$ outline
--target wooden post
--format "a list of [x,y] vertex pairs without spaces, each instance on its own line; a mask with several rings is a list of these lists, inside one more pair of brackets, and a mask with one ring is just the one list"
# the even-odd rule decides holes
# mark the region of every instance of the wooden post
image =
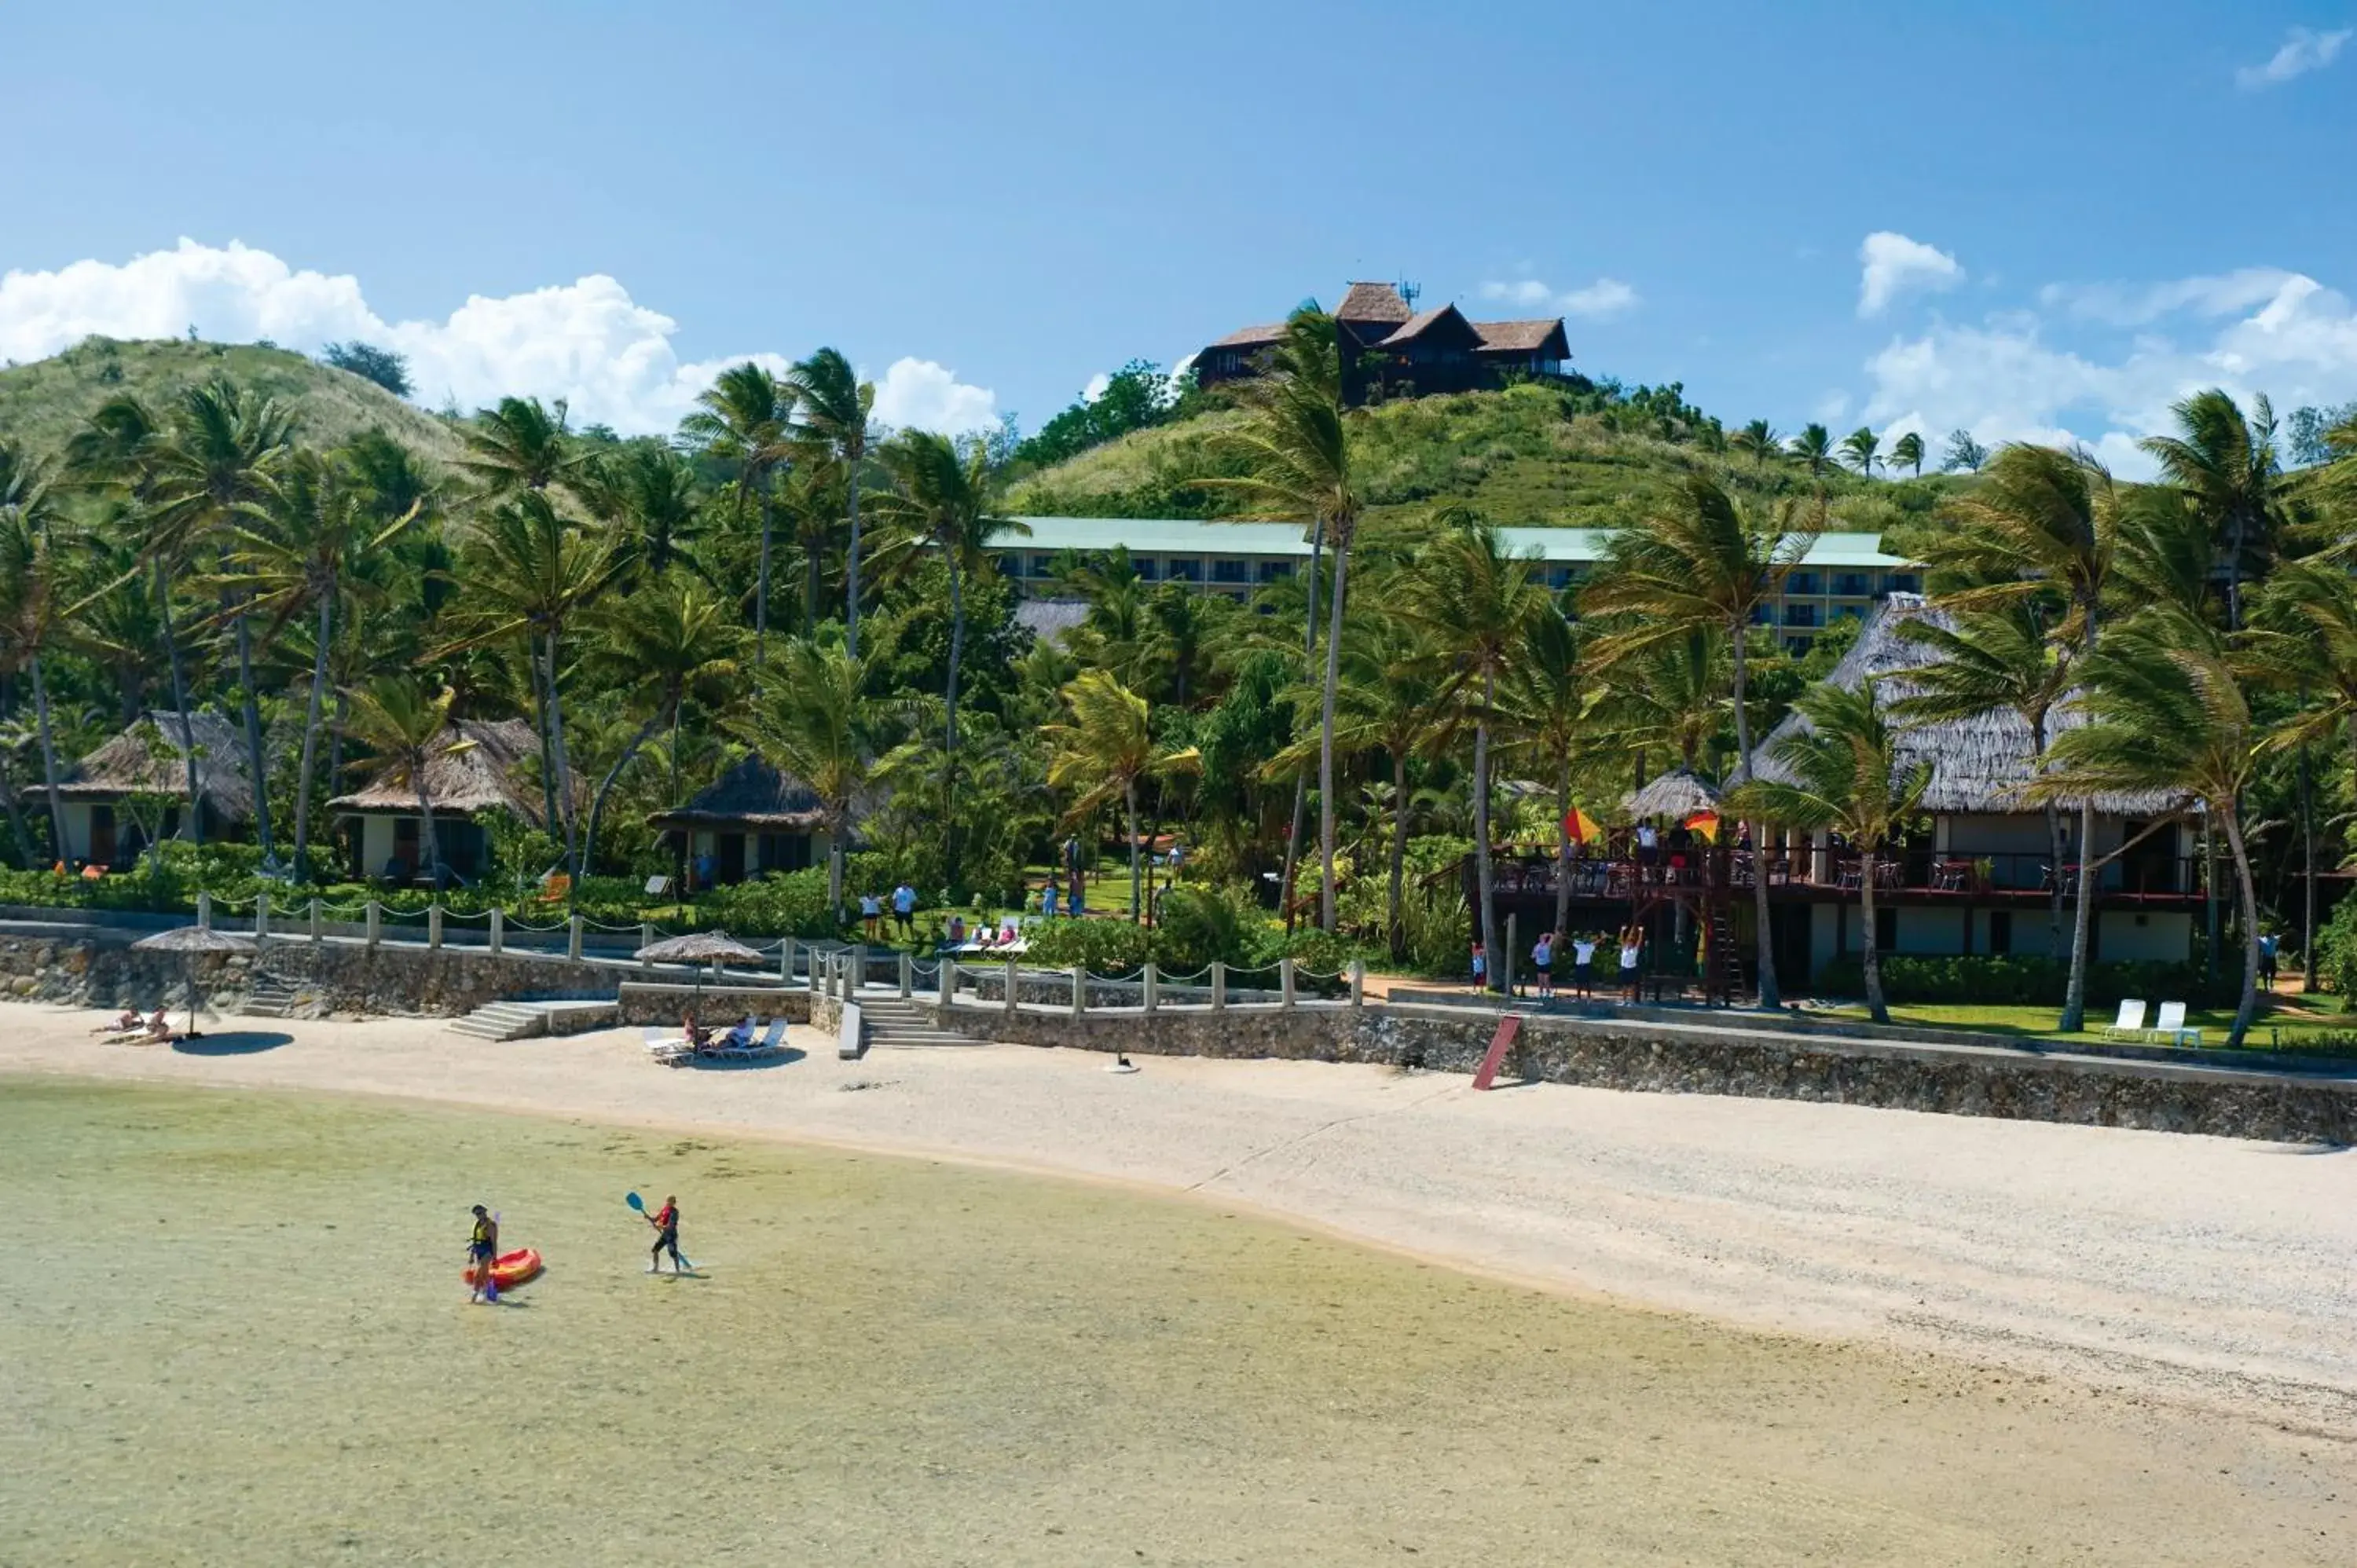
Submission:
[[1155,1014],[1157,1008],[1158,973],[1157,965],[1150,959],[1144,966],[1142,987],[1142,1011],[1149,1016]]
[[1350,969],[1350,1004],[1354,1010],[1364,1006],[1364,993],[1366,972],[1363,959],[1353,958]]
[[503,948],[503,908],[494,905],[489,912],[488,937],[489,952],[494,956],[500,955]]
[[1004,1006],[1006,1012],[1011,1016],[1018,1011],[1019,1004],[1017,961],[1011,958],[1006,962]]
[[1211,995],[1210,1005],[1214,1012],[1224,1011],[1226,1004],[1226,965],[1222,961],[1211,962],[1210,980]]
[[584,918],[577,913],[569,917],[567,933],[567,957],[569,961],[577,962],[582,959],[584,934]]
[[430,950],[440,950],[444,939],[443,926],[445,911],[438,896],[428,908],[428,945]]
[[899,953],[899,993],[901,999],[909,999],[913,993],[913,955],[904,950]]
[[371,953],[379,945],[382,929],[382,908],[379,902],[371,897],[367,902],[365,908],[365,946]]
[[1292,957],[1286,956],[1280,961],[1281,1004],[1284,1008],[1290,1009],[1296,1005],[1297,994],[1296,963]]

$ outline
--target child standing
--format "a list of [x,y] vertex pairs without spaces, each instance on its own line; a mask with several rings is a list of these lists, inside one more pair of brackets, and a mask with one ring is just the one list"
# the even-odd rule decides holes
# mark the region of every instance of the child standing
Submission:
[[1552,966],[1556,933],[1549,931],[1542,934],[1533,950],[1532,958],[1539,998],[1544,1002],[1551,999],[1553,994]]
[[1470,957],[1471,988],[1477,993],[1486,990],[1488,974],[1487,959],[1483,945],[1478,940],[1472,944]]

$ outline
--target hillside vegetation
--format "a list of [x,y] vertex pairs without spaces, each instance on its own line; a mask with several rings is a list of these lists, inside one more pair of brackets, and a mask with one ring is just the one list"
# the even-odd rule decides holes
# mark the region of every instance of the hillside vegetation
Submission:
[[[1632,524],[1663,499],[1681,475],[1705,471],[1737,494],[1753,497],[1828,494],[1838,525],[1881,532],[1929,516],[1941,492],[1961,481],[1950,476],[1871,479],[1831,467],[1819,478],[1791,457],[1755,458],[1729,451],[1717,430],[1600,402],[1597,395],[1524,385],[1508,390],[1404,400],[1368,409],[1360,428],[1358,451],[1372,521],[1415,519],[1450,503],[1469,506],[1500,525],[1613,527]],[[1218,437],[1242,416],[1217,410],[1131,434],[1026,478],[1010,493],[1009,510],[1038,515],[1219,517],[1243,515],[1247,504],[1236,492],[1201,481],[1242,470]]]
[[275,347],[178,340],[119,340],[92,337],[51,359],[0,369],[0,436],[36,453],[55,453],[90,413],[111,398],[128,393],[160,407],[187,388],[221,377],[294,407],[307,445],[333,446],[371,428],[381,429],[434,463],[447,464],[457,455],[458,444],[447,424],[358,376]]

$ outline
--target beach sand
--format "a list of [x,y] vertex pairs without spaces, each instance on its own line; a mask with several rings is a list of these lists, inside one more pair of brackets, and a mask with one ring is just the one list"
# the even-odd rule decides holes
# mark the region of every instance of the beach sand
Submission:
[[[1475,1096],[1462,1078],[1313,1064],[1143,1058],[1137,1075],[1108,1075],[1103,1057],[1019,1047],[885,1053],[845,1064],[813,1033],[776,1067],[667,1071],[646,1063],[632,1032],[486,1046],[428,1020],[242,1025],[186,1050],[94,1046],[84,1013],[0,1006],[0,1072],[59,1075],[53,1085],[0,1076],[0,1102],[101,1079],[388,1096],[642,1130],[612,1147],[722,1149],[737,1179],[716,1188],[741,1208],[798,1141],[944,1162],[866,1161],[867,1181],[944,1183],[919,1212],[904,1188],[861,1207],[865,1292],[904,1311],[892,1271],[930,1266],[922,1318],[934,1335],[974,1308],[1022,1312],[1060,1332],[1164,1257],[1189,1273],[1184,1300],[1270,1308],[1246,1345],[1232,1319],[1174,1310],[1156,1363],[1111,1390],[1135,1424],[1095,1412],[1062,1439],[1029,1430],[995,1484],[1032,1487],[1038,1509],[966,1495],[967,1472],[913,1481],[869,1444],[860,1457],[994,1520],[993,1546],[939,1543],[899,1561],[1108,1561],[1172,1562],[1362,1561],[1409,1542],[1428,1561],[1486,1561],[2340,1562],[2357,1514],[2357,1311],[2347,1262],[2357,1240],[2357,1156],[2230,1141],[1795,1103],[1526,1087]],[[1077,1465],[1119,1528],[1033,1538],[1039,1519],[1081,1508],[1037,1467]],[[838,1556],[881,1562],[867,1477],[845,1474]],[[963,1376],[992,1387],[1040,1355],[974,1327]],[[1546,1289],[1539,1294],[1328,1242],[1319,1230]],[[520,1171],[597,1165],[598,1134],[575,1132]],[[879,1320],[866,1350],[888,1380],[905,1326]],[[996,1426],[963,1404],[939,1409],[936,1435]],[[1308,1282],[1259,1272],[1286,1248],[1325,1271]],[[958,1170],[974,1164],[1091,1179],[1088,1186]],[[1220,1262],[1236,1235],[1279,1251]],[[1582,1483],[1590,1466],[1615,1467],[1609,1499]],[[1098,1468],[1105,1444],[1134,1455],[1134,1472]],[[1313,1508],[1334,1507],[1349,1529],[1309,1529]],[[966,1230],[943,1219],[962,1208],[997,1212]],[[1020,1235],[1028,1268],[993,1267]]]

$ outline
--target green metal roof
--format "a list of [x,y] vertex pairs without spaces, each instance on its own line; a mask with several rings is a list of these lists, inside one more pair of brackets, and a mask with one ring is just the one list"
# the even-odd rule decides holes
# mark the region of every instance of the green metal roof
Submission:
[[[1155,555],[1306,558],[1311,553],[1305,529],[1294,524],[1172,519],[1018,517],[1032,531],[1028,536],[1009,533],[993,542],[991,548],[1009,552],[1104,552],[1125,544],[1135,553]],[[1498,529],[1502,546],[1514,554],[1534,553],[1549,564],[1588,564],[1602,559],[1609,532],[1598,529],[1520,526]],[[1901,569],[1911,563],[1881,551],[1878,534],[1830,531],[1818,536],[1801,564],[1815,569]]]
[[1083,552],[1104,552],[1124,544],[1135,554],[1306,558],[1311,553],[1304,528],[1287,523],[1206,521],[1201,520],[1052,517],[1017,517],[1031,531],[1028,536],[1010,532],[993,542],[992,548],[1004,551],[1053,553],[1067,549]]

